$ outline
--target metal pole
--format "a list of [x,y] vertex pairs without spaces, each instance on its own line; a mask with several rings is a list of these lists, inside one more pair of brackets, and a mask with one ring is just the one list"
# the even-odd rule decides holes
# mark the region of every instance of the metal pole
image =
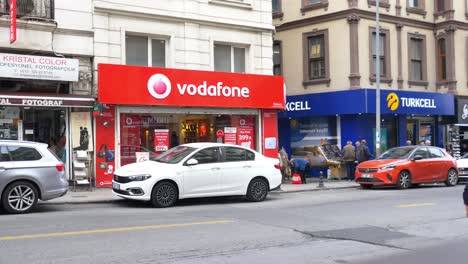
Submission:
[[380,131],[381,123],[380,94],[380,56],[382,55],[380,51],[380,16],[379,12],[380,6],[380,0],[376,0],[376,38],[375,42],[376,56],[375,68],[376,78],[376,130],[375,134],[376,142],[376,146],[375,144],[376,150],[375,157],[378,157],[380,154]]

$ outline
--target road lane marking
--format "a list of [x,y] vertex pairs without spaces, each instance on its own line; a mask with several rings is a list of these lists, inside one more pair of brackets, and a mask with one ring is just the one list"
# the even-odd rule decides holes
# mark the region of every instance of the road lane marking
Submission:
[[413,204],[407,204],[395,206],[395,207],[400,208],[404,208],[417,207],[428,206],[432,206],[436,204],[434,203],[415,203]]
[[127,227],[113,228],[104,229],[88,230],[77,231],[63,232],[50,233],[38,234],[24,235],[12,236],[1,236],[0,241],[14,240],[27,239],[41,238],[56,237],[70,236],[79,235],[96,234],[101,233],[109,233],[129,231],[156,229],[183,227],[202,225],[211,225],[231,223],[235,221],[232,220],[220,220],[216,221],[196,222],[189,223],[171,224],[140,226]]

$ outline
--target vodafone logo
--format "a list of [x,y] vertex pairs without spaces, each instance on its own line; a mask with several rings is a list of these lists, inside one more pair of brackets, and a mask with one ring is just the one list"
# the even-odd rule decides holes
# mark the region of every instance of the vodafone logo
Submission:
[[[233,97],[244,98],[250,98],[250,91],[248,87],[243,87],[231,86],[227,85],[222,82],[217,82],[214,84],[210,84],[206,81],[202,81],[204,82],[198,84],[190,83],[176,83],[177,90],[180,95],[197,96],[222,97],[235,98]],[[147,83],[147,87],[148,91],[154,98],[159,99],[163,99],[169,96],[171,92],[172,85],[169,79],[165,75],[161,74],[153,74],[149,79]]]
[[171,90],[171,83],[170,81],[165,75],[161,74],[155,74],[150,77],[148,81],[147,86],[149,92],[154,98],[159,99],[163,99],[165,98],[170,94]]

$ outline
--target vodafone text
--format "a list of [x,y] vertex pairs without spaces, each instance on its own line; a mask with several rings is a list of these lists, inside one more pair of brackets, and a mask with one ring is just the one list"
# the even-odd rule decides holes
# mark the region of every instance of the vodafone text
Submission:
[[236,97],[240,97],[247,98],[250,96],[250,92],[249,88],[245,87],[240,88],[238,87],[223,86],[223,82],[218,82],[217,85],[207,85],[207,81],[204,81],[203,84],[197,86],[193,84],[176,84],[180,94],[183,95],[186,93],[193,96],[197,94],[201,96],[213,96]]

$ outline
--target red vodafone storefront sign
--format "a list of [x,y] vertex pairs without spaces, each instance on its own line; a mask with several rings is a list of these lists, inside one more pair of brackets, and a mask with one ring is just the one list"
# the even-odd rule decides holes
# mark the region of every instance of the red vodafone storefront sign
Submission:
[[98,64],[98,79],[99,91],[98,98],[101,103],[121,105],[145,105],[178,106],[216,107],[231,108],[252,108],[275,109],[284,109],[285,105],[284,90],[284,77],[274,76],[231,73],[204,71],[143,67],[122,65]]

